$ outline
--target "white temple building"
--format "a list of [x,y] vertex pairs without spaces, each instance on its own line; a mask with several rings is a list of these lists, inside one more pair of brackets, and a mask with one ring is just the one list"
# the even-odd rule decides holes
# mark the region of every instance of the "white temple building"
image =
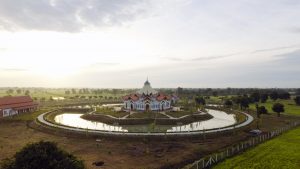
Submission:
[[174,103],[177,99],[177,97],[173,95],[166,95],[158,92],[151,87],[151,85],[148,80],[144,83],[144,84],[143,88],[138,91],[136,92],[138,93],[131,94],[123,97],[124,104],[124,108],[127,110],[146,111],[162,111],[171,109],[171,103]]

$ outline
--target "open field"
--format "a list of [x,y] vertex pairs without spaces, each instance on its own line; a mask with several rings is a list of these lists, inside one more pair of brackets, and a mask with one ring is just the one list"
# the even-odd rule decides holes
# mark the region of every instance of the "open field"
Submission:
[[126,140],[119,139],[115,140],[102,138],[103,141],[98,145],[94,138],[74,137],[71,136],[57,135],[50,134],[38,131],[27,127],[26,122],[18,121],[6,121],[4,122],[0,121],[0,160],[13,156],[14,153],[28,143],[44,140],[57,142],[60,147],[84,160],[85,164],[88,168],[97,168],[92,165],[93,162],[98,161],[104,161],[105,165],[100,168],[115,169],[120,169],[135,168],[139,169],[144,168],[170,168],[167,166],[177,165],[183,161],[184,162],[191,159],[195,159],[203,154],[209,153],[216,150],[221,146],[231,144],[231,142],[235,142],[242,138],[240,137],[233,138],[228,136],[216,140],[208,139],[204,140],[182,141],[139,141],[134,139]]
[[298,169],[300,165],[300,141],[299,143],[300,137],[300,128],[297,128],[286,133],[274,139],[260,145],[240,155],[227,160],[217,165],[214,169],[234,169],[232,168],[240,169],[261,168],[284,169],[282,168],[291,169]]
[[[112,139],[98,137],[103,140],[101,143],[97,143],[95,138],[92,138],[84,136],[75,136],[56,133],[51,133],[44,131],[38,131],[27,126],[29,120],[33,119],[43,111],[38,111],[32,114],[29,113],[6,119],[0,119],[0,160],[6,158],[10,157],[17,151],[22,148],[25,144],[42,140],[56,141],[60,147],[84,160],[87,168],[96,168],[91,164],[96,161],[104,161],[105,163],[102,168],[108,168],[112,169],[117,168],[135,168],[139,169],[144,168],[175,168],[180,167],[204,156],[245,139],[249,137],[247,133],[242,131],[220,135],[216,138],[205,138],[201,137],[182,140],[158,140],[136,139],[119,139],[110,138]],[[273,130],[278,127],[282,127],[290,121],[297,120],[293,117],[285,116],[278,118],[274,115],[263,115],[259,125],[260,129],[264,131]],[[249,128],[256,128],[256,123],[253,123]]]
[[[268,112],[273,112],[272,109],[273,104],[279,102],[277,103],[281,103],[285,105],[285,113],[281,113],[284,114],[296,115],[300,115],[300,106],[297,106],[294,101],[294,100],[290,99],[292,100],[280,100],[274,101],[269,99],[266,103],[259,103],[260,106],[265,106],[268,110]],[[255,105],[256,104],[251,104],[249,109],[256,110]]]

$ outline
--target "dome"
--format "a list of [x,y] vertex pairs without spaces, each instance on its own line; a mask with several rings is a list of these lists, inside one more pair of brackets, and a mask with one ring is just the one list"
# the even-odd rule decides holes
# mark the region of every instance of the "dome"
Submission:
[[152,88],[150,82],[149,83],[148,78],[144,84],[143,88],[136,93],[148,95],[153,94],[157,94],[158,92]]

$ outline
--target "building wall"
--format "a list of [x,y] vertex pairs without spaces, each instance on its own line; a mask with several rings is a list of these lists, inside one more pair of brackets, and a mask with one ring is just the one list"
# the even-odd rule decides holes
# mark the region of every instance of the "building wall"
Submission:
[[150,111],[156,111],[170,109],[171,107],[171,100],[168,100],[158,101],[155,99],[148,101],[146,101],[142,99],[135,101],[129,101],[131,100],[125,101],[124,100],[124,105],[125,109],[129,110],[134,109],[132,110],[144,111],[146,110],[146,106],[148,103]]
[[7,108],[7,109],[0,110],[0,117],[5,117],[12,116],[23,113],[27,112],[31,112],[36,110],[37,108],[38,107],[33,107],[31,108],[22,109],[18,110],[15,110],[11,108]]
[[10,108],[8,109],[4,109],[2,112],[2,116],[5,117],[16,115],[19,114],[17,113],[19,112],[14,110]]

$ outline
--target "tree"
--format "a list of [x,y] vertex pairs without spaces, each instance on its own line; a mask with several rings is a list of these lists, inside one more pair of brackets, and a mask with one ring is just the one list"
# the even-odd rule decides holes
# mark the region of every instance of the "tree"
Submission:
[[216,97],[218,96],[218,92],[217,91],[213,91],[212,94],[215,98]]
[[259,106],[257,105],[256,109],[257,107],[257,117],[260,118],[260,115],[263,114],[267,114],[268,112],[268,110],[264,107],[266,106]]
[[76,94],[76,89],[73,89],[71,90],[72,94]]
[[22,90],[20,89],[18,89],[16,90],[17,94],[21,94]]
[[10,95],[14,93],[14,90],[12,89],[10,89],[5,92],[9,95]]
[[225,107],[232,107],[233,106],[233,102],[230,100],[226,100],[224,103]]
[[300,105],[300,96],[296,96],[294,100],[296,104],[296,105]]
[[270,98],[275,101],[277,100],[279,96],[278,97],[278,92],[274,91],[270,93]]
[[57,147],[56,143],[45,141],[39,141],[41,142],[29,144],[15,154],[13,159],[5,159],[2,164],[0,168],[7,169],[62,169],[83,169],[85,168],[82,160],[79,160],[74,156],[62,150]]
[[25,93],[25,95],[28,95],[26,96],[30,95],[30,91],[28,90],[26,90]]
[[278,94],[278,98],[282,99],[289,100],[290,98],[291,97],[289,92],[283,91],[285,92],[282,92]]
[[260,99],[261,103],[266,103],[266,102],[268,99],[269,95],[267,93],[263,93],[260,95]]
[[67,95],[69,95],[71,92],[68,90],[66,90],[65,93]]
[[195,102],[199,105],[205,105],[206,103],[205,99],[203,97],[199,97],[199,96],[195,98]]
[[280,103],[275,103],[272,108],[273,111],[276,112],[278,117],[280,117],[280,113],[284,112],[285,110],[284,109],[284,105]]
[[298,89],[297,89],[295,93],[296,95],[300,95],[300,88]]
[[247,96],[243,96],[239,98],[239,102],[241,110],[245,110],[245,109],[249,108],[249,98]]
[[260,95],[258,91],[251,93],[250,97],[253,103],[254,102],[259,102],[260,99]]

